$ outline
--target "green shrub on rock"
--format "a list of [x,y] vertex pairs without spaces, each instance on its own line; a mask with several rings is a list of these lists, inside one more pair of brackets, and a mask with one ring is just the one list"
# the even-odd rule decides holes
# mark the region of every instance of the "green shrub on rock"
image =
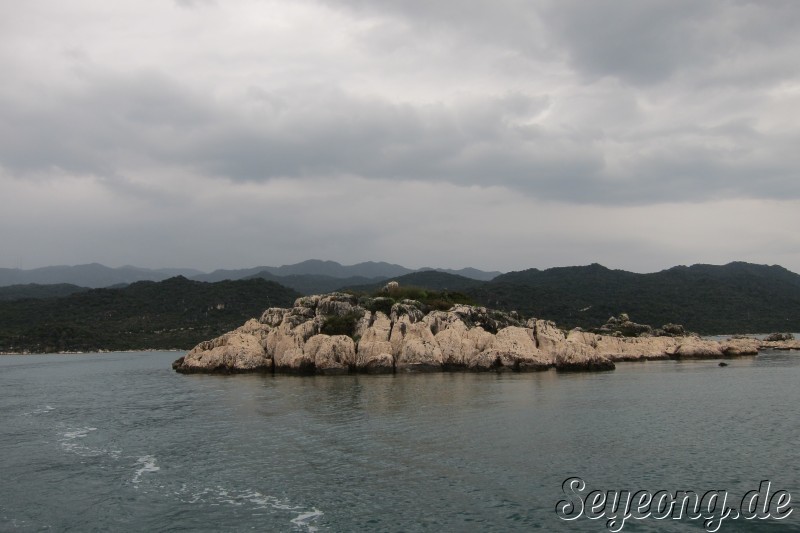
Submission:
[[321,327],[321,333],[332,336],[337,335],[345,335],[354,338],[357,324],[359,320],[363,317],[363,313],[355,311],[344,315],[332,315],[326,316]]

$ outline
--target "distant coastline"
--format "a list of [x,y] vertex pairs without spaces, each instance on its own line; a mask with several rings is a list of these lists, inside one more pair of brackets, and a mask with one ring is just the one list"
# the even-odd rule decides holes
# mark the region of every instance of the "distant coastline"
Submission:
[[[45,352],[0,352],[0,356],[22,356],[45,355],[81,355],[104,354],[127,353],[144,353],[159,352],[180,353],[188,351],[182,348],[142,348],[140,349],[132,348],[128,349],[113,350],[103,349],[84,351],[67,351]],[[759,353],[770,350],[781,351],[796,351],[800,350],[800,341],[767,344],[763,343],[759,344]],[[738,337],[747,337],[756,340],[769,334],[730,334],[728,335],[718,335],[706,336],[700,337],[704,340],[714,340],[723,341]],[[638,359],[629,359],[621,362],[636,362]],[[800,332],[792,332],[796,337],[800,337]],[[642,357],[642,361],[647,360]],[[667,357],[664,359],[671,359]]]
[[[653,274],[637,274],[594,265],[503,273],[487,281],[441,271],[422,270],[391,278],[403,287],[460,297],[457,302],[509,312],[516,311],[520,317],[551,320],[566,331],[579,327],[589,331],[621,312],[629,313],[639,322],[652,325],[679,323],[687,330],[708,336],[732,331],[750,334],[761,331],[800,331],[800,276],[780,267],[737,262],[722,266],[700,265],[673,268]],[[299,272],[279,276],[271,271],[236,280],[200,281],[178,276],[161,281],[140,281],[127,285],[95,289],[58,285],[21,285],[0,287],[0,353],[32,353],[173,348],[189,350],[203,340],[214,338],[233,330],[270,307],[289,308],[298,297],[331,292],[307,292],[322,286],[357,295],[374,295],[387,281],[345,286],[357,280],[322,274],[350,275],[354,272],[333,262],[310,263],[293,270],[280,266],[278,273]],[[364,274],[384,273],[375,262]],[[246,271],[223,272],[218,275],[243,276]],[[462,272],[480,275],[463,268]]]
[[0,352],[0,356],[23,356],[46,355],[84,355],[101,354],[130,353],[165,352],[173,352],[177,353],[184,352],[184,349],[168,348],[147,348],[144,349],[105,350],[101,349],[89,351],[69,351],[47,352]]

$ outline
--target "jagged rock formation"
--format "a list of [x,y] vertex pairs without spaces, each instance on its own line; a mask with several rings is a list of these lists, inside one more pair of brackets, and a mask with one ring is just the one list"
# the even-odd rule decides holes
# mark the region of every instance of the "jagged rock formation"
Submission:
[[603,326],[589,330],[595,333],[611,336],[620,337],[649,337],[653,336],[682,337],[687,336],[683,326],[678,324],[669,323],[664,325],[660,328],[654,328],[649,325],[641,324],[632,321],[627,313],[622,313],[617,316],[611,316]]
[[786,350],[800,350],[800,340],[794,339],[794,336],[790,334],[792,338],[781,340],[769,340],[769,337],[762,342],[758,343],[761,349]]
[[785,333],[775,332],[777,333],[772,333],[768,335],[764,338],[765,341],[770,342],[786,341],[790,341],[796,339],[792,333]]
[[593,329],[592,332],[600,334],[621,337],[631,337],[648,336],[652,334],[653,330],[651,326],[633,322],[627,313],[621,313],[618,317],[611,316],[604,325],[599,328]]
[[[237,329],[212,340],[202,342],[172,365],[178,372],[273,372],[337,374],[354,372],[383,373],[406,371],[472,370],[477,371],[534,371],[554,368],[565,371],[614,369],[616,361],[679,358],[718,358],[755,354],[764,343],[755,339],[733,339],[722,342],[704,340],[694,336],[649,336],[627,337],[574,330],[566,334],[551,321],[531,319],[523,323],[515,313],[505,313],[481,307],[456,305],[449,310],[427,312],[421,303],[411,300],[393,301],[387,298],[362,298],[342,293],[300,297],[290,309],[272,308]],[[347,334],[327,333],[345,330]]]

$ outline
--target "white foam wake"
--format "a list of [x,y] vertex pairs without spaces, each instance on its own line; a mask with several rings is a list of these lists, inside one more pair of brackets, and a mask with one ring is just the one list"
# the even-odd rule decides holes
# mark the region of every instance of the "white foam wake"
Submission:
[[303,512],[290,521],[296,526],[310,532],[315,532],[319,530],[314,524],[315,521],[325,514],[315,508],[310,511]]
[[83,457],[94,457],[107,455],[115,459],[119,458],[121,451],[112,449],[91,447],[85,444],[83,440],[92,432],[97,430],[96,427],[69,428],[60,435],[59,441],[62,448],[67,452],[76,454]]
[[132,482],[135,486],[139,484],[142,475],[148,473],[158,472],[161,468],[156,465],[156,458],[150,455],[146,455],[138,458],[136,464],[141,465],[135,472],[132,479]]
[[31,416],[35,415],[46,414],[54,410],[56,408],[49,405],[44,405],[46,406],[39,407],[31,411],[22,413],[23,416]]
[[[239,492],[234,490],[229,490],[221,486],[213,488],[207,488],[191,493],[187,499],[180,498],[184,503],[215,505],[225,504],[237,506],[251,506],[254,510],[285,511],[295,515],[290,521],[295,530],[314,532],[318,531],[316,523],[325,513],[315,508],[310,510],[301,506],[294,505],[286,499],[282,499],[253,490]],[[185,485],[180,492],[186,492]]]

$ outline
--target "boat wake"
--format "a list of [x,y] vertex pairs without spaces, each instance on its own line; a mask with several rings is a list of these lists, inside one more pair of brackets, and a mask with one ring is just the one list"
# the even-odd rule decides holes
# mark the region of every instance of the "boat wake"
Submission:
[[49,405],[45,405],[32,410],[34,411],[23,412],[21,416],[32,416],[50,413],[52,411],[56,408],[50,405]]
[[141,466],[135,471],[132,480],[132,484],[137,488],[143,474],[156,472],[161,469],[156,464],[156,458],[151,455],[145,455],[137,459],[136,464]]
[[212,506],[224,504],[240,507],[248,507],[256,511],[262,510],[272,513],[285,511],[295,516],[289,520],[294,530],[312,532],[318,531],[317,521],[325,514],[321,511],[315,508],[310,509],[293,504],[287,500],[264,494],[254,490],[236,491],[220,486],[192,491],[185,486],[175,493],[183,503],[192,504],[202,504]]
[[84,457],[91,457],[108,456],[114,459],[118,459],[121,454],[120,450],[96,447],[93,447],[86,444],[84,439],[98,428],[88,427],[68,428],[59,435],[59,443],[64,451]]
[[101,441],[102,432],[98,433],[98,428],[90,426],[62,428],[59,434],[59,444],[65,452],[83,457],[107,457],[113,459],[119,466],[123,466],[119,459],[134,459],[132,476],[127,466],[124,471],[131,476],[129,481],[133,488],[143,494],[155,492],[173,496],[183,504],[192,505],[202,505],[211,507],[232,506],[251,512],[253,516],[269,514],[279,518],[284,514],[288,521],[287,528],[296,531],[315,532],[319,530],[318,522],[325,513],[317,509],[294,504],[287,499],[273,496],[251,489],[240,490],[220,485],[212,487],[200,487],[183,484],[178,488],[170,490],[171,481],[161,476],[153,477],[161,468],[155,455],[151,454],[139,455],[122,455],[122,451],[91,445],[91,441]]

